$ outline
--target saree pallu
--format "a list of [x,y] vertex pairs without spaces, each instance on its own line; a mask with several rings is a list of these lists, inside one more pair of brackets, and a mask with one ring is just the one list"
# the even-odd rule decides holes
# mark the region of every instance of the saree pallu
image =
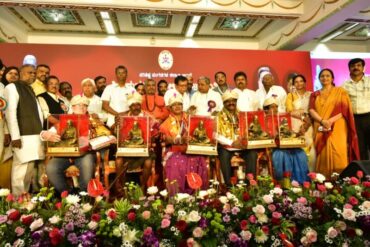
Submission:
[[316,172],[321,173],[329,179],[333,172],[339,173],[343,171],[350,162],[359,158],[358,142],[351,105],[348,95],[344,89],[334,87],[326,99],[317,91],[311,95],[310,102],[310,109],[314,109],[322,118],[326,120],[341,113],[342,117],[332,124],[332,130],[327,132],[319,132],[318,129],[320,125],[319,123],[315,122],[313,126],[314,132],[314,143],[316,150],[317,159],[316,160]]

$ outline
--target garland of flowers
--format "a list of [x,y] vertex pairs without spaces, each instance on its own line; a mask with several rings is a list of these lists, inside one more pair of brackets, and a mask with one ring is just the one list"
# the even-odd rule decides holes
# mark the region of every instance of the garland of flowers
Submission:
[[252,174],[247,174],[247,180],[236,183],[226,195],[219,195],[218,191],[219,183],[212,181],[209,190],[198,191],[193,195],[181,193],[169,198],[166,190],[159,192],[157,187],[149,187],[145,197],[137,184],[127,184],[125,189],[127,193],[126,197],[111,204],[102,199],[108,194],[99,186],[90,186],[87,192],[80,192],[77,196],[63,192],[60,199],[55,198],[53,188],[45,188],[31,199],[21,197],[17,199],[6,189],[0,189],[0,246],[174,246],[358,246],[369,246],[370,224],[370,176],[364,177],[363,172],[358,172],[357,177],[340,180],[336,177],[328,182],[322,174],[309,173],[312,182],[305,182],[302,186],[294,181],[286,188],[281,188],[278,184],[274,184],[270,177],[259,177],[255,179]]

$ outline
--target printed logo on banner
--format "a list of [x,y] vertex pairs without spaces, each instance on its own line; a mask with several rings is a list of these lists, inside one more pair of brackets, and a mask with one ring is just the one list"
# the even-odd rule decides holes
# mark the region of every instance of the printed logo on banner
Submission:
[[164,50],[159,53],[158,60],[159,65],[163,70],[167,70],[171,69],[172,66],[174,61],[173,56],[171,52],[167,50]]

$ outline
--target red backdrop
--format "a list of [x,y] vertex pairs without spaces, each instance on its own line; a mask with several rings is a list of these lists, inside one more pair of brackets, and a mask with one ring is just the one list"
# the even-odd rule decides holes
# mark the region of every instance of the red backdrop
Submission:
[[[209,77],[214,82],[214,73],[219,70],[226,72],[228,84],[234,88],[233,77],[234,73],[241,70],[247,73],[248,79],[248,88],[257,90],[257,69],[262,66],[269,66],[276,78],[277,84],[285,87],[285,80],[290,73],[297,72],[306,76],[308,89],[312,89],[311,65],[309,52],[245,50],[186,48],[130,47],[74,45],[16,44],[0,43],[0,57],[6,65],[21,65],[25,55],[32,54],[36,56],[38,64],[45,63],[51,67],[51,74],[58,76],[60,80],[72,82],[74,95],[81,91],[80,81],[87,77],[93,78],[98,75],[105,75],[108,81],[114,80],[114,68],[121,64],[128,68],[128,81],[138,82],[144,80],[143,73],[151,73],[156,81],[162,78],[160,73],[167,73],[166,81],[173,82],[174,74],[183,74],[192,73],[195,81],[199,76],[204,75]],[[166,49],[172,53],[174,60],[172,68],[167,71],[161,69],[158,63],[158,56],[161,51]]]

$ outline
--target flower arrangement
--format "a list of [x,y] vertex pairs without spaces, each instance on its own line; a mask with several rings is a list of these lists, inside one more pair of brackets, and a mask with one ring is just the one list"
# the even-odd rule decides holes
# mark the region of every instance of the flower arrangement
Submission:
[[320,174],[310,173],[311,182],[307,182],[301,185],[293,181],[288,189],[283,189],[269,177],[259,177],[255,179],[251,174],[247,174],[247,180],[237,183],[224,195],[218,194],[218,182],[211,181],[209,190],[198,191],[193,195],[179,193],[170,198],[166,190],[159,191],[157,187],[149,187],[145,196],[139,186],[131,183],[126,185],[127,197],[110,204],[103,199],[106,194],[103,190],[83,192],[73,195],[63,192],[60,199],[55,197],[53,188],[43,188],[40,193],[29,199],[20,198],[16,200],[8,190],[0,188],[0,246],[159,246],[336,246],[370,246],[369,238],[370,232],[370,177],[364,177],[360,171],[356,177],[339,180],[334,176],[330,182]]

